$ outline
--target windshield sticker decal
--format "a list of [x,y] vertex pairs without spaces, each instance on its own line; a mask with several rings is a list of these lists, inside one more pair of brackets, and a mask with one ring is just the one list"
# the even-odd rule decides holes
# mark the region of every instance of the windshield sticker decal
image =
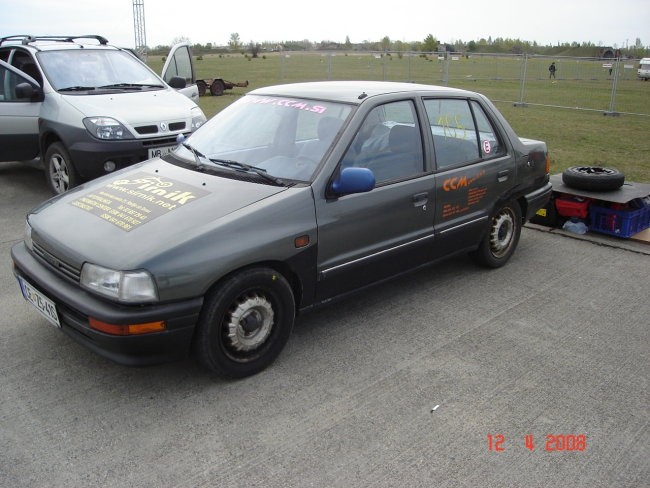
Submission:
[[491,145],[489,140],[484,140],[482,144],[483,144],[483,149],[485,154],[488,155],[490,154],[491,150]]
[[209,192],[191,185],[175,180],[142,172],[136,174],[130,179],[117,179],[110,181],[103,187],[87,193],[69,203],[74,206],[91,213],[123,230],[128,232],[147,222],[184,206],[210,193]]
[[243,99],[241,103],[249,103],[263,105],[279,106],[308,111],[321,114],[326,113],[327,107],[293,99],[288,99],[269,97],[256,97],[250,96]]

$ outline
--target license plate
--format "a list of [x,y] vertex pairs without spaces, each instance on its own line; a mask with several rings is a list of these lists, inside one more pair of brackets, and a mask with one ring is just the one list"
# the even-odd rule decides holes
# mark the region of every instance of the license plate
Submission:
[[176,146],[171,145],[173,146],[165,146],[153,148],[149,148],[148,151],[148,155],[149,159],[156,157],[160,157],[165,155],[171,152],[175,149]]
[[49,321],[56,326],[60,328],[61,326],[58,316],[55,303],[33,287],[19,276],[18,278],[19,282],[24,298],[30,303]]

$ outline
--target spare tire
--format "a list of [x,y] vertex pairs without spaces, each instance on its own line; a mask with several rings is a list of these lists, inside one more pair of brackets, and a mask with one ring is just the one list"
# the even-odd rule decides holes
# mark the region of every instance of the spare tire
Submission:
[[562,174],[562,180],[565,185],[571,188],[592,191],[611,191],[619,189],[624,183],[625,177],[623,173],[616,169],[603,167],[589,166],[580,166],[576,167],[571,167],[565,170]]

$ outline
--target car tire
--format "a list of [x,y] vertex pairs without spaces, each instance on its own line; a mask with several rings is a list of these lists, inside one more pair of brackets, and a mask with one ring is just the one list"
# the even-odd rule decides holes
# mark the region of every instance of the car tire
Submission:
[[201,97],[205,96],[205,95],[207,91],[207,87],[206,83],[202,80],[197,80],[196,84],[199,92],[199,96]]
[[76,186],[80,183],[80,179],[74,167],[70,157],[66,149],[59,141],[50,145],[46,151],[44,163],[45,167],[45,175],[48,186],[54,194],[60,194]]
[[510,201],[500,206],[490,218],[489,225],[486,234],[477,249],[471,253],[472,258],[480,265],[490,268],[497,268],[503,266],[510,259],[516,248],[520,237],[522,224],[521,211],[519,204],[515,201]]
[[195,341],[195,349],[199,360],[205,367],[223,377],[230,378],[241,378],[258,373],[271,364],[283,349],[291,333],[295,317],[295,300],[291,286],[281,274],[269,268],[253,268],[241,272],[226,279],[223,283],[208,294],[200,316]]
[[565,185],[571,188],[590,191],[611,191],[619,189],[624,183],[625,177],[623,173],[616,169],[612,168],[589,166],[581,166],[577,167],[571,167],[565,170],[562,174],[562,180]]

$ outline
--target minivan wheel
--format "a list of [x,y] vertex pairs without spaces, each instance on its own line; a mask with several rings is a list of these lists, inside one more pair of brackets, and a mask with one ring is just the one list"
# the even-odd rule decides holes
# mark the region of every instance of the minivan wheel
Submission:
[[489,226],[485,236],[477,250],[471,253],[472,258],[478,263],[489,268],[497,268],[502,266],[507,262],[514,252],[519,241],[522,225],[521,210],[517,202],[513,201],[501,205],[491,217],[489,222]]
[[45,156],[45,174],[48,185],[54,194],[60,194],[76,186],[81,182],[75,170],[70,157],[66,149],[61,143],[57,142],[50,145],[47,150]]
[[294,324],[295,312],[295,302],[293,292],[289,284],[281,274],[269,268],[253,268],[241,272],[229,278],[221,285],[207,295],[199,320],[195,340],[195,348],[199,361],[210,370],[224,377],[240,378],[258,373],[272,363],[286,344]]

